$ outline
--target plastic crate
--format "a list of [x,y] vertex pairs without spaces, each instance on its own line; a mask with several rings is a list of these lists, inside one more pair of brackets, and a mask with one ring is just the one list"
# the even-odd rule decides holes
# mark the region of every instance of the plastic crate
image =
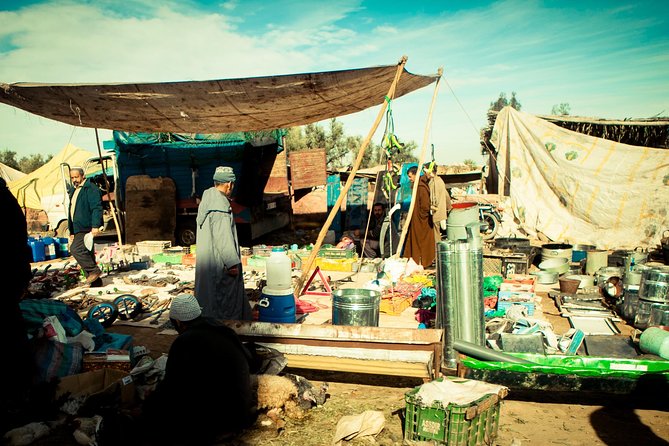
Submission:
[[171,241],[141,241],[136,243],[137,251],[139,255],[151,255],[155,254],[162,253],[165,248],[171,247]]
[[417,387],[405,394],[405,439],[412,441],[432,441],[437,444],[451,446],[469,446],[493,444],[493,440],[497,436],[501,403],[501,397],[493,394],[484,396],[468,405],[449,404],[445,408],[438,402],[430,406],[423,406],[421,400],[415,396],[421,387]]
[[506,310],[510,308],[513,304],[521,305],[527,308],[527,312],[528,316],[534,315],[535,305],[533,302],[519,302],[505,301],[499,300],[497,304],[497,310]]
[[170,254],[160,253],[152,255],[152,261],[155,263],[168,263],[173,265],[176,264],[181,264],[184,254]]
[[326,248],[325,248],[319,250],[318,256],[323,258],[330,259],[345,259],[352,258],[356,255],[356,251],[353,249]]

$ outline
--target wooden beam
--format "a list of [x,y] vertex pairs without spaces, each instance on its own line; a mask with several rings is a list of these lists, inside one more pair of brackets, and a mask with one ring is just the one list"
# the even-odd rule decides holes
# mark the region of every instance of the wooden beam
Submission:
[[326,370],[359,373],[385,375],[434,379],[434,372],[422,363],[407,363],[357,359],[351,358],[323,357],[317,357],[308,355],[286,354],[285,356],[288,362],[288,366],[292,368]]

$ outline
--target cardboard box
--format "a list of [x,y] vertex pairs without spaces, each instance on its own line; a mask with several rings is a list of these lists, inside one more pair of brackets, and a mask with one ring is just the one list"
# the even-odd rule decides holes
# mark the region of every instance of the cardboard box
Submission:
[[130,404],[134,403],[135,389],[131,376],[127,373],[116,369],[106,368],[67,376],[61,378],[56,393],[56,398],[62,396],[66,393],[70,393],[74,397],[95,395],[108,392],[113,393],[118,392],[122,404]]
[[105,353],[94,352],[84,354],[82,370],[84,372],[106,368],[117,369],[123,372],[129,373],[131,369],[131,365],[129,352],[126,350],[114,350],[110,349]]

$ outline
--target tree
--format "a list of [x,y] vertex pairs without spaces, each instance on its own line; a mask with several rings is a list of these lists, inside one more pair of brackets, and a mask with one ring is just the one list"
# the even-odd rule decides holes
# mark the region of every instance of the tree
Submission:
[[52,159],[54,155],[49,155],[43,158],[42,154],[33,154],[26,157],[22,157],[19,161],[19,170],[27,174],[32,172],[40,167]]
[[20,170],[18,161],[16,159],[17,152],[15,152],[7,149],[0,151],[0,162],[13,169]]
[[560,103],[559,105],[555,105],[552,107],[551,114],[554,115],[569,115],[570,113],[570,107],[569,103]]
[[501,92],[498,99],[490,103],[489,110],[499,111],[506,106],[510,106],[516,110],[520,111],[522,106],[516,97],[516,92],[512,92],[511,99],[507,99],[506,92]]
[[478,167],[477,163],[473,160],[471,159],[467,159],[462,163],[464,164],[472,170],[476,170]]

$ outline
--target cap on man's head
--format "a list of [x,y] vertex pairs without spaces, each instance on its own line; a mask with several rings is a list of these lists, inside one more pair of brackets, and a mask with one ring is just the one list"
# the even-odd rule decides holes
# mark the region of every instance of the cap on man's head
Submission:
[[220,166],[216,168],[213,178],[213,180],[218,182],[223,183],[235,182],[236,178],[234,172],[232,168],[227,166]]
[[187,322],[195,319],[200,316],[202,312],[199,303],[193,295],[184,293],[173,298],[170,307],[169,317],[178,321]]

